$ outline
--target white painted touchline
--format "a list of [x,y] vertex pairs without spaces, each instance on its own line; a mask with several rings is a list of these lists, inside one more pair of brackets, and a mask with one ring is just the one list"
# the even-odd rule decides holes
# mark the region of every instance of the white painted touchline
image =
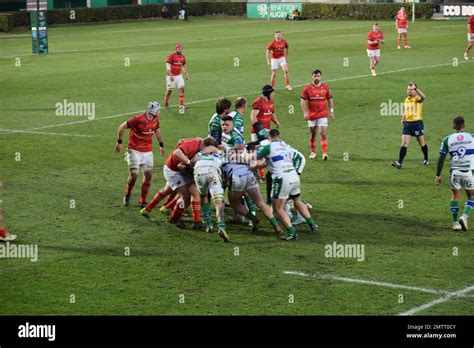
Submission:
[[306,277],[311,277],[323,279],[335,280],[353,283],[365,284],[370,285],[392,288],[404,289],[408,290],[417,291],[434,294],[443,294],[450,295],[455,294],[445,291],[432,289],[412,286],[391,283],[355,278],[344,277],[335,275],[325,274],[320,274],[318,273],[314,274],[310,274],[302,272],[292,271],[284,271],[283,274],[296,275]]
[[423,305],[416,307],[413,308],[405,312],[400,313],[399,315],[402,316],[409,316],[426,309],[431,307],[437,304],[446,302],[447,301],[454,297],[461,297],[468,293],[469,292],[474,290],[474,286],[470,286],[461,290],[451,293],[447,294],[447,295],[442,297],[435,300],[433,300]]
[[63,136],[82,137],[95,137],[91,135],[74,134],[64,133],[44,132],[28,130],[16,130],[4,129],[0,129],[0,132],[4,132],[8,134],[20,133],[35,134],[51,135],[56,136]]
[[[101,117],[98,117],[93,120],[89,120],[87,119],[83,120],[64,123],[48,125],[43,126],[34,128],[27,129],[26,131],[32,131],[41,130],[49,128],[60,127],[70,125],[78,124],[100,120],[110,119],[140,113],[144,111],[143,109],[136,111],[123,113]],[[429,68],[433,68],[446,66],[450,66],[453,64],[451,63],[446,63],[406,68],[394,70],[383,72],[378,73],[378,75],[383,75],[402,72],[422,69]],[[334,82],[355,79],[368,77],[375,78],[368,74],[360,75],[339,78],[326,80],[323,82]],[[203,103],[216,100],[220,97],[214,97],[210,98],[188,102],[187,105],[191,105]],[[225,96],[230,98],[255,94],[260,94],[262,91],[255,91],[251,92],[242,93]],[[462,61],[457,64],[463,64],[473,62],[474,60],[469,61]],[[301,87],[307,84],[307,81],[306,83],[294,85],[293,87]],[[284,90],[283,86],[282,88],[274,88],[277,90]],[[179,106],[176,104],[169,107],[171,108]]]

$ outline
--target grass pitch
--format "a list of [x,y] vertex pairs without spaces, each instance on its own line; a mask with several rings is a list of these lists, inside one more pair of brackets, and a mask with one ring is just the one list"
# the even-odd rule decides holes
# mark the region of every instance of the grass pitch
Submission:
[[[0,34],[0,176],[4,183],[3,200],[7,230],[19,236],[16,243],[39,245],[39,260],[35,263],[25,259],[1,259],[0,304],[1,314],[184,315],[209,314],[266,315],[397,315],[446,295],[408,287],[456,292],[474,284],[474,245],[472,233],[454,233],[451,228],[446,165],[441,188],[433,185],[438,146],[444,136],[452,132],[451,121],[455,115],[465,115],[469,131],[474,131],[472,108],[474,62],[461,63],[466,34],[465,22],[420,21],[410,25],[410,50],[397,50],[394,22],[380,22],[386,37],[378,78],[370,77],[364,43],[371,21],[252,21],[239,18],[194,18],[186,23],[171,21],[144,21],[49,28],[50,55],[32,56],[30,32]],[[223,244],[218,236],[190,230],[182,231],[163,222],[159,227],[144,220],[135,206],[125,210],[121,205],[127,171],[123,156],[113,152],[118,125],[152,100],[162,101],[164,90],[164,59],[178,41],[183,43],[190,73],[185,100],[190,107],[183,116],[175,107],[161,111],[161,126],[168,155],[180,137],[204,136],[217,97],[245,95],[250,103],[270,77],[264,56],[266,46],[278,28],[290,44],[289,69],[294,91],[285,91],[282,71],[277,76],[276,112],[282,124],[282,137],[291,145],[309,155],[308,129],[299,108],[299,95],[312,70],[320,68],[334,95],[336,121],[330,125],[328,136],[330,161],[310,160],[302,177],[303,197],[313,205],[319,231],[314,237],[304,226],[299,228],[300,240],[295,243],[279,242],[266,223],[261,234],[252,235],[246,226],[228,225],[231,243]],[[389,163],[398,157],[401,129],[399,116],[381,116],[381,103],[403,101],[408,81],[414,80],[428,96],[424,106],[425,130],[432,166],[422,168],[422,155],[415,141],[410,145],[403,170],[396,170]],[[474,291],[415,313],[433,315],[474,314]],[[96,119],[55,115],[55,104],[67,101],[96,103]],[[334,243],[365,245],[365,260],[325,257],[325,246]],[[286,270],[312,275],[322,274],[408,286],[401,288],[308,276],[289,275]],[[163,185],[162,167],[164,160],[155,147],[155,173],[150,195]],[[249,111],[246,112],[246,136],[248,140]],[[135,188],[133,202],[138,202],[139,186]],[[177,104],[176,92],[170,103]],[[461,64],[452,66],[456,56]]]

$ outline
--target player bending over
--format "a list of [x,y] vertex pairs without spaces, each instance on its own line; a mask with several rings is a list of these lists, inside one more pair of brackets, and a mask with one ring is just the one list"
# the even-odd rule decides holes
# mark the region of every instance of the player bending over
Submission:
[[262,142],[257,152],[257,159],[259,160],[255,166],[264,166],[268,165],[272,174],[273,181],[272,190],[272,197],[273,209],[276,213],[279,219],[284,225],[288,233],[286,237],[282,235],[281,239],[288,241],[296,240],[298,238],[295,227],[293,226],[289,217],[285,210],[285,204],[289,197],[292,199],[296,208],[306,220],[309,227],[312,232],[316,231],[318,227],[312,218],[305,203],[301,200],[300,193],[300,178],[295,169],[292,159],[291,150],[287,144],[280,138],[280,134],[278,130],[274,129],[269,132],[270,141]]
[[189,76],[187,69],[185,56],[183,54],[183,45],[178,43],[176,47],[175,51],[168,55],[166,62],[166,70],[167,74],[166,81],[166,93],[164,99],[165,107],[169,107],[169,98],[174,88],[178,88],[179,96],[179,107],[180,109],[184,108],[184,102],[185,84],[181,70],[183,70],[185,75],[185,79],[188,80]]
[[[441,185],[441,174],[445,158],[449,154],[451,159],[450,162],[450,186],[452,191],[451,210],[453,221],[453,230],[468,230],[468,218],[474,207],[474,178],[473,174],[474,168],[474,139],[473,134],[464,131],[465,123],[463,117],[458,117],[453,120],[453,127],[456,132],[444,138],[441,144],[435,180],[436,185]],[[466,191],[468,200],[465,202],[463,214],[458,221],[459,203],[462,188]]]
[[222,120],[222,124],[224,148],[224,160],[223,167],[227,180],[229,192],[228,193],[229,202],[234,211],[252,221],[252,232],[257,232],[260,219],[246,206],[241,203],[241,199],[246,193],[250,196],[252,205],[255,204],[269,220],[276,233],[282,233],[281,228],[273,215],[272,210],[264,202],[259,189],[255,176],[248,166],[248,158],[245,152],[245,142],[243,137],[238,131],[233,128],[232,116],[225,116]]
[[368,33],[367,38],[367,52],[369,59],[369,64],[372,76],[377,76],[376,72],[376,68],[380,61],[381,54],[380,53],[380,47],[379,45],[384,43],[384,37],[383,33],[379,29],[378,23],[375,23],[372,28],[372,30]]
[[129,206],[131,193],[137,179],[140,167],[143,173],[143,179],[141,189],[141,196],[138,204],[142,208],[146,206],[146,197],[150,186],[153,173],[153,153],[152,142],[154,133],[160,145],[160,155],[164,155],[164,146],[159,124],[160,104],[156,102],[150,102],[145,112],[135,116],[124,122],[118,127],[117,143],[115,147],[115,152],[120,153],[123,147],[123,137],[126,129],[130,129],[129,135],[127,161],[129,169],[129,173],[123,202],[123,206]]
[[424,156],[423,166],[429,166],[428,153],[428,147],[425,142],[424,133],[424,129],[422,113],[423,103],[427,96],[420,90],[414,82],[410,82],[407,88],[407,93],[408,95],[404,103],[404,114],[401,120],[401,124],[403,125],[401,146],[399,154],[399,160],[392,162],[393,166],[399,169],[402,168],[403,161],[406,155],[409,142],[411,137],[416,137]]
[[284,72],[285,76],[285,85],[288,90],[292,90],[290,83],[288,69],[287,60],[288,62],[289,47],[287,41],[283,39],[280,31],[275,31],[275,39],[271,41],[267,47],[266,54],[267,65],[271,66],[271,84],[273,88],[275,85],[276,72],[280,66]]
[[322,149],[322,160],[328,160],[327,149],[327,144],[328,110],[327,105],[329,105],[331,121],[334,121],[334,103],[331,91],[327,85],[321,82],[322,78],[322,73],[318,68],[312,72],[312,78],[313,82],[306,85],[301,94],[301,106],[305,120],[307,120],[310,131],[310,144],[311,152],[309,157],[312,159],[316,159],[316,137],[317,131],[319,128],[321,151]]

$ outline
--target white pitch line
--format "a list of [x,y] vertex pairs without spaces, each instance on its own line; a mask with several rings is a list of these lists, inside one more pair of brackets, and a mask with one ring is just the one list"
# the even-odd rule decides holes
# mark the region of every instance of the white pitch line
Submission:
[[456,296],[461,297],[468,293],[469,292],[474,290],[474,286],[470,286],[463,289],[449,294],[440,298],[431,301],[423,305],[416,307],[413,308],[405,312],[398,314],[401,316],[409,316],[426,309],[431,307],[437,304],[446,302],[452,298]]
[[4,129],[0,129],[0,132],[4,132],[8,134],[19,133],[38,134],[46,135],[61,136],[84,137],[94,137],[91,135],[71,134],[67,133],[44,132],[29,130],[16,130]]
[[[100,120],[109,119],[125,116],[138,113],[143,112],[143,109],[135,111],[129,112],[106,116],[102,117],[98,117],[93,120],[89,120],[87,119],[83,120],[64,123],[48,125],[43,126],[29,129],[25,131],[32,131],[41,130],[49,128],[60,127],[70,125],[78,124]],[[379,73],[378,75],[383,75],[415,70],[440,67],[445,66],[450,66],[453,64],[451,62],[449,63],[435,64],[431,65],[412,67],[388,71]],[[365,74],[363,75],[359,75],[340,78],[332,79],[323,82],[335,82],[356,79],[369,77],[374,78],[369,74]],[[218,97],[210,98],[188,102],[187,105],[191,105],[203,103],[211,101],[215,101]],[[262,91],[255,91],[249,92],[236,94],[226,96],[229,98],[248,95],[256,94],[260,94]],[[294,85],[294,87],[301,87],[307,84],[306,83]],[[460,64],[469,63],[473,61],[464,61],[457,63]],[[276,90],[283,90],[286,88],[276,88]],[[178,107],[177,103],[176,105],[172,105],[169,107]]]
[[403,289],[428,293],[435,294],[443,294],[455,296],[455,293],[451,293],[446,291],[432,289],[412,286],[391,283],[355,278],[344,277],[335,275],[325,274],[320,274],[318,273],[314,274],[310,274],[302,272],[292,271],[284,271],[283,274],[296,275],[306,277],[311,277],[325,279],[342,281],[346,282],[364,284],[392,288]]

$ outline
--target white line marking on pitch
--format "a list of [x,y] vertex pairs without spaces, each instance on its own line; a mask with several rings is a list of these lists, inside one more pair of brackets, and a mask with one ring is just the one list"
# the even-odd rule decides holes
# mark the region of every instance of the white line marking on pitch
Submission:
[[462,297],[469,292],[474,290],[474,286],[470,286],[452,293],[447,294],[447,295],[437,299],[431,301],[423,305],[416,307],[413,308],[405,312],[398,314],[401,316],[409,316],[426,309],[431,307],[437,304],[446,302],[448,301],[452,298],[456,296],[458,297]]
[[[100,120],[110,119],[129,115],[133,114],[137,114],[143,112],[143,109],[136,111],[123,113],[101,117],[98,117],[93,120],[89,120],[87,119],[83,120],[64,123],[48,125],[43,126],[29,129],[25,131],[34,131],[41,130],[49,128],[78,124]],[[377,75],[383,75],[402,72],[422,69],[429,68],[433,68],[446,66],[450,66],[453,64],[451,62],[449,63],[437,64],[422,66],[405,68],[383,72],[381,72]],[[332,79],[323,82],[335,82],[368,77],[374,78],[369,74],[365,74],[363,75],[359,75],[340,78]],[[211,101],[215,101],[218,97],[210,98],[188,102],[187,105],[191,105],[203,103]],[[252,92],[242,93],[226,96],[229,98],[248,95],[257,94],[261,93],[261,91],[254,91]],[[301,87],[307,84],[307,83],[299,84],[293,86],[295,87]],[[469,63],[473,61],[464,61],[457,63],[460,64]],[[177,103],[176,105],[171,105],[170,108],[174,107],[178,107]],[[276,88],[276,90],[283,90],[286,88]]]
[[45,132],[36,131],[30,130],[16,130],[4,129],[0,129],[0,132],[4,132],[7,134],[21,133],[36,134],[48,135],[59,136],[63,136],[82,137],[93,137],[95,136],[89,135],[73,134],[65,133]]
[[461,290],[453,292],[446,291],[405,285],[384,282],[355,278],[344,277],[335,275],[325,274],[310,274],[302,272],[292,271],[283,271],[284,274],[325,279],[341,281],[362,284],[378,286],[391,288],[404,289],[413,291],[417,291],[434,294],[442,295],[443,297],[433,300],[421,306],[415,307],[405,312],[397,314],[401,316],[409,316],[440,303],[446,302],[447,301],[454,297],[471,297],[466,295],[466,294],[474,290],[474,286],[469,286]]

